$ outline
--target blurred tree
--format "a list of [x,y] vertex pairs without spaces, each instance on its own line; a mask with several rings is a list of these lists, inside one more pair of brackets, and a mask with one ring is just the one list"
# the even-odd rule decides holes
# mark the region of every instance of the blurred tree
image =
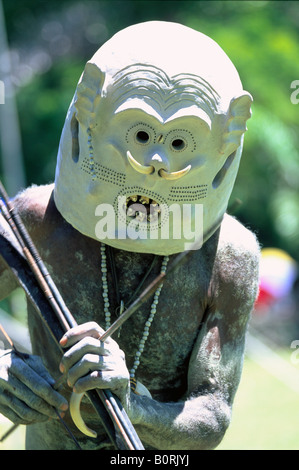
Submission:
[[92,1],[52,0],[52,2],[31,0],[3,0],[13,64],[13,81],[18,90],[18,103],[28,184],[42,184],[53,180],[59,139],[66,112],[84,64],[101,44],[118,30],[133,23],[155,19],[181,22],[208,35],[218,42],[238,68],[244,87],[254,96],[253,116],[248,125],[242,162],[231,201],[238,197],[243,203],[235,215],[256,231],[262,244],[277,246],[286,250],[299,262],[299,220],[298,216],[299,196],[298,190],[299,172],[299,106],[291,102],[291,83],[299,77],[299,3],[286,1],[212,1]]

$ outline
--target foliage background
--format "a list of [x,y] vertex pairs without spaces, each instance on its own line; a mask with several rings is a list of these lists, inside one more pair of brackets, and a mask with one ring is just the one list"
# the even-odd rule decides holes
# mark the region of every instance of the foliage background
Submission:
[[26,176],[26,184],[42,184],[53,180],[59,139],[66,112],[85,63],[102,43],[120,29],[133,23],[155,19],[181,22],[210,36],[219,43],[237,67],[244,86],[254,97],[253,116],[248,125],[249,130],[246,136],[244,153],[232,200],[238,198],[243,202],[236,216],[256,231],[262,244],[282,247],[298,260],[299,234],[298,201],[299,161],[298,152],[299,144],[299,106],[291,103],[291,83],[299,77],[299,2],[275,1],[89,1],[54,0],[50,2],[31,0],[3,0],[8,39],[12,52],[12,78],[16,88]]
[[[249,91],[254,98],[253,115],[249,122],[241,165],[231,200],[232,205],[236,199],[243,201],[235,215],[247,226],[256,232],[262,246],[274,246],[284,249],[299,263],[299,219],[298,215],[299,197],[299,105],[291,102],[291,83],[299,78],[299,3],[295,1],[146,1],[55,0],[49,1],[25,0],[2,0],[12,64],[9,74],[15,90],[20,127],[25,177],[23,185],[44,184],[53,181],[60,135],[67,110],[85,63],[93,54],[97,48],[117,31],[133,23],[155,19],[181,22],[208,35],[218,42],[237,67],[245,90]],[[291,325],[294,334],[299,331],[299,316],[297,303]],[[0,54],[0,79],[5,81],[7,72]],[[6,181],[8,175],[4,174],[3,157],[0,149],[0,176]],[[288,349],[290,337],[284,338],[280,345]],[[287,413],[289,426],[292,413],[290,409]],[[264,388],[270,393],[272,385]],[[250,421],[250,415],[241,417]],[[293,438],[293,430],[287,429]],[[234,435],[236,447],[237,431]]]

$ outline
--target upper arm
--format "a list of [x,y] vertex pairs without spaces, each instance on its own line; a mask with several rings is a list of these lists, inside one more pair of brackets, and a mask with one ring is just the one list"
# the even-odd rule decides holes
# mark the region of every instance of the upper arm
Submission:
[[[19,193],[15,198],[13,202],[14,207],[16,208],[29,233],[36,236],[34,232],[38,232],[40,223],[42,219],[51,193],[52,187],[50,186],[34,186]],[[0,301],[6,297],[14,290],[18,287],[18,283],[15,277],[3,259],[0,253]],[[16,240],[8,224],[0,213],[0,234],[6,237],[10,242],[16,246]]]
[[[18,287],[18,284],[13,274],[0,255],[0,301],[7,297],[10,293]],[[0,235],[5,237],[9,239],[13,242],[14,238],[9,227],[7,223],[0,213]]]
[[209,305],[191,356],[188,378],[189,394],[198,394],[218,392],[223,396],[229,405],[231,405],[240,380],[242,370],[247,324],[257,295],[258,285],[259,248],[254,235],[237,222],[232,219],[229,234],[224,231],[220,240],[209,296]]

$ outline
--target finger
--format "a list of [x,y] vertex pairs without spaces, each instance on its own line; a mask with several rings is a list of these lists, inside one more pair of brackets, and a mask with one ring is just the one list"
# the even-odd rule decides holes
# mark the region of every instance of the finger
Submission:
[[42,422],[47,421],[50,417],[41,414],[29,408],[23,403],[23,404],[15,397],[11,397],[11,400],[7,400],[9,406],[1,405],[0,410],[2,414],[15,424],[20,425],[27,425],[31,424],[35,422]]
[[62,373],[66,372],[77,362],[81,360],[84,355],[88,354],[96,354],[99,356],[105,356],[111,354],[111,351],[105,348],[105,344],[97,339],[89,337],[85,337],[73,346],[67,351],[65,353],[61,360],[59,368]]
[[118,345],[114,340],[109,343],[104,343],[97,339],[90,337],[85,337],[78,342],[74,345],[67,351],[65,353],[61,361],[59,368],[62,373],[67,372],[76,362],[80,361],[85,354],[96,354],[100,356],[110,356],[112,355],[119,356],[123,361],[125,358],[124,352],[120,349]]
[[40,376],[45,380],[52,386],[55,384],[55,380],[48,371],[45,367],[43,362],[41,358],[39,356],[29,355],[28,356],[28,360],[26,357],[25,363],[30,367]]
[[112,391],[118,389],[126,389],[127,385],[128,385],[129,375],[120,377],[115,375],[113,371],[101,371],[97,370],[92,372],[87,376],[80,378],[75,384],[73,391],[77,393],[83,393],[86,391],[91,390],[96,388],[103,389],[111,389]]
[[[26,386],[23,392],[25,395],[18,398],[29,400],[29,405],[36,409],[40,409],[45,413],[52,416],[53,412],[52,407],[62,410],[66,410],[68,407],[68,402],[63,396],[53,389],[51,385],[42,377],[35,372],[35,370],[30,367],[22,360],[21,360],[17,367],[13,366],[11,372],[15,378],[19,379],[20,384]],[[15,396],[22,388],[17,387],[14,392]],[[9,383],[11,388],[13,383],[10,377]],[[32,392],[28,393],[28,388]]]
[[7,383],[6,389],[2,391],[0,400],[1,404],[8,407],[22,419],[29,422],[38,421],[43,421],[50,417],[55,418],[56,414],[52,406],[49,405],[45,402],[15,377],[10,377],[9,383]]
[[87,354],[68,371],[68,383],[70,387],[73,387],[76,382],[83,376],[90,375],[91,372],[96,371],[102,372],[108,370],[113,370],[115,366],[110,363],[107,363],[104,356],[100,356],[92,354]]
[[95,322],[88,322],[81,325],[79,325],[71,329],[64,334],[60,341],[60,345],[64,347],[69,347],[82,339],[87,336],[89,336],[97,339],[101,337],[105,331]]

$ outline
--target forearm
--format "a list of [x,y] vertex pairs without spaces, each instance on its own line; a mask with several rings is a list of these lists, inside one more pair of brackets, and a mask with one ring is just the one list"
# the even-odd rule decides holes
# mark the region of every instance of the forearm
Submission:
[[163,403],[152,400],[146,397],[142,397],[132,394],[129,416],[139,436],[143,443],[160,450],[201,450],[214,449],[221,441],[230,422],[230,408],[223,400],[216,398],[212,395],[206,396],[201,396],[184,402],[170,403]]

